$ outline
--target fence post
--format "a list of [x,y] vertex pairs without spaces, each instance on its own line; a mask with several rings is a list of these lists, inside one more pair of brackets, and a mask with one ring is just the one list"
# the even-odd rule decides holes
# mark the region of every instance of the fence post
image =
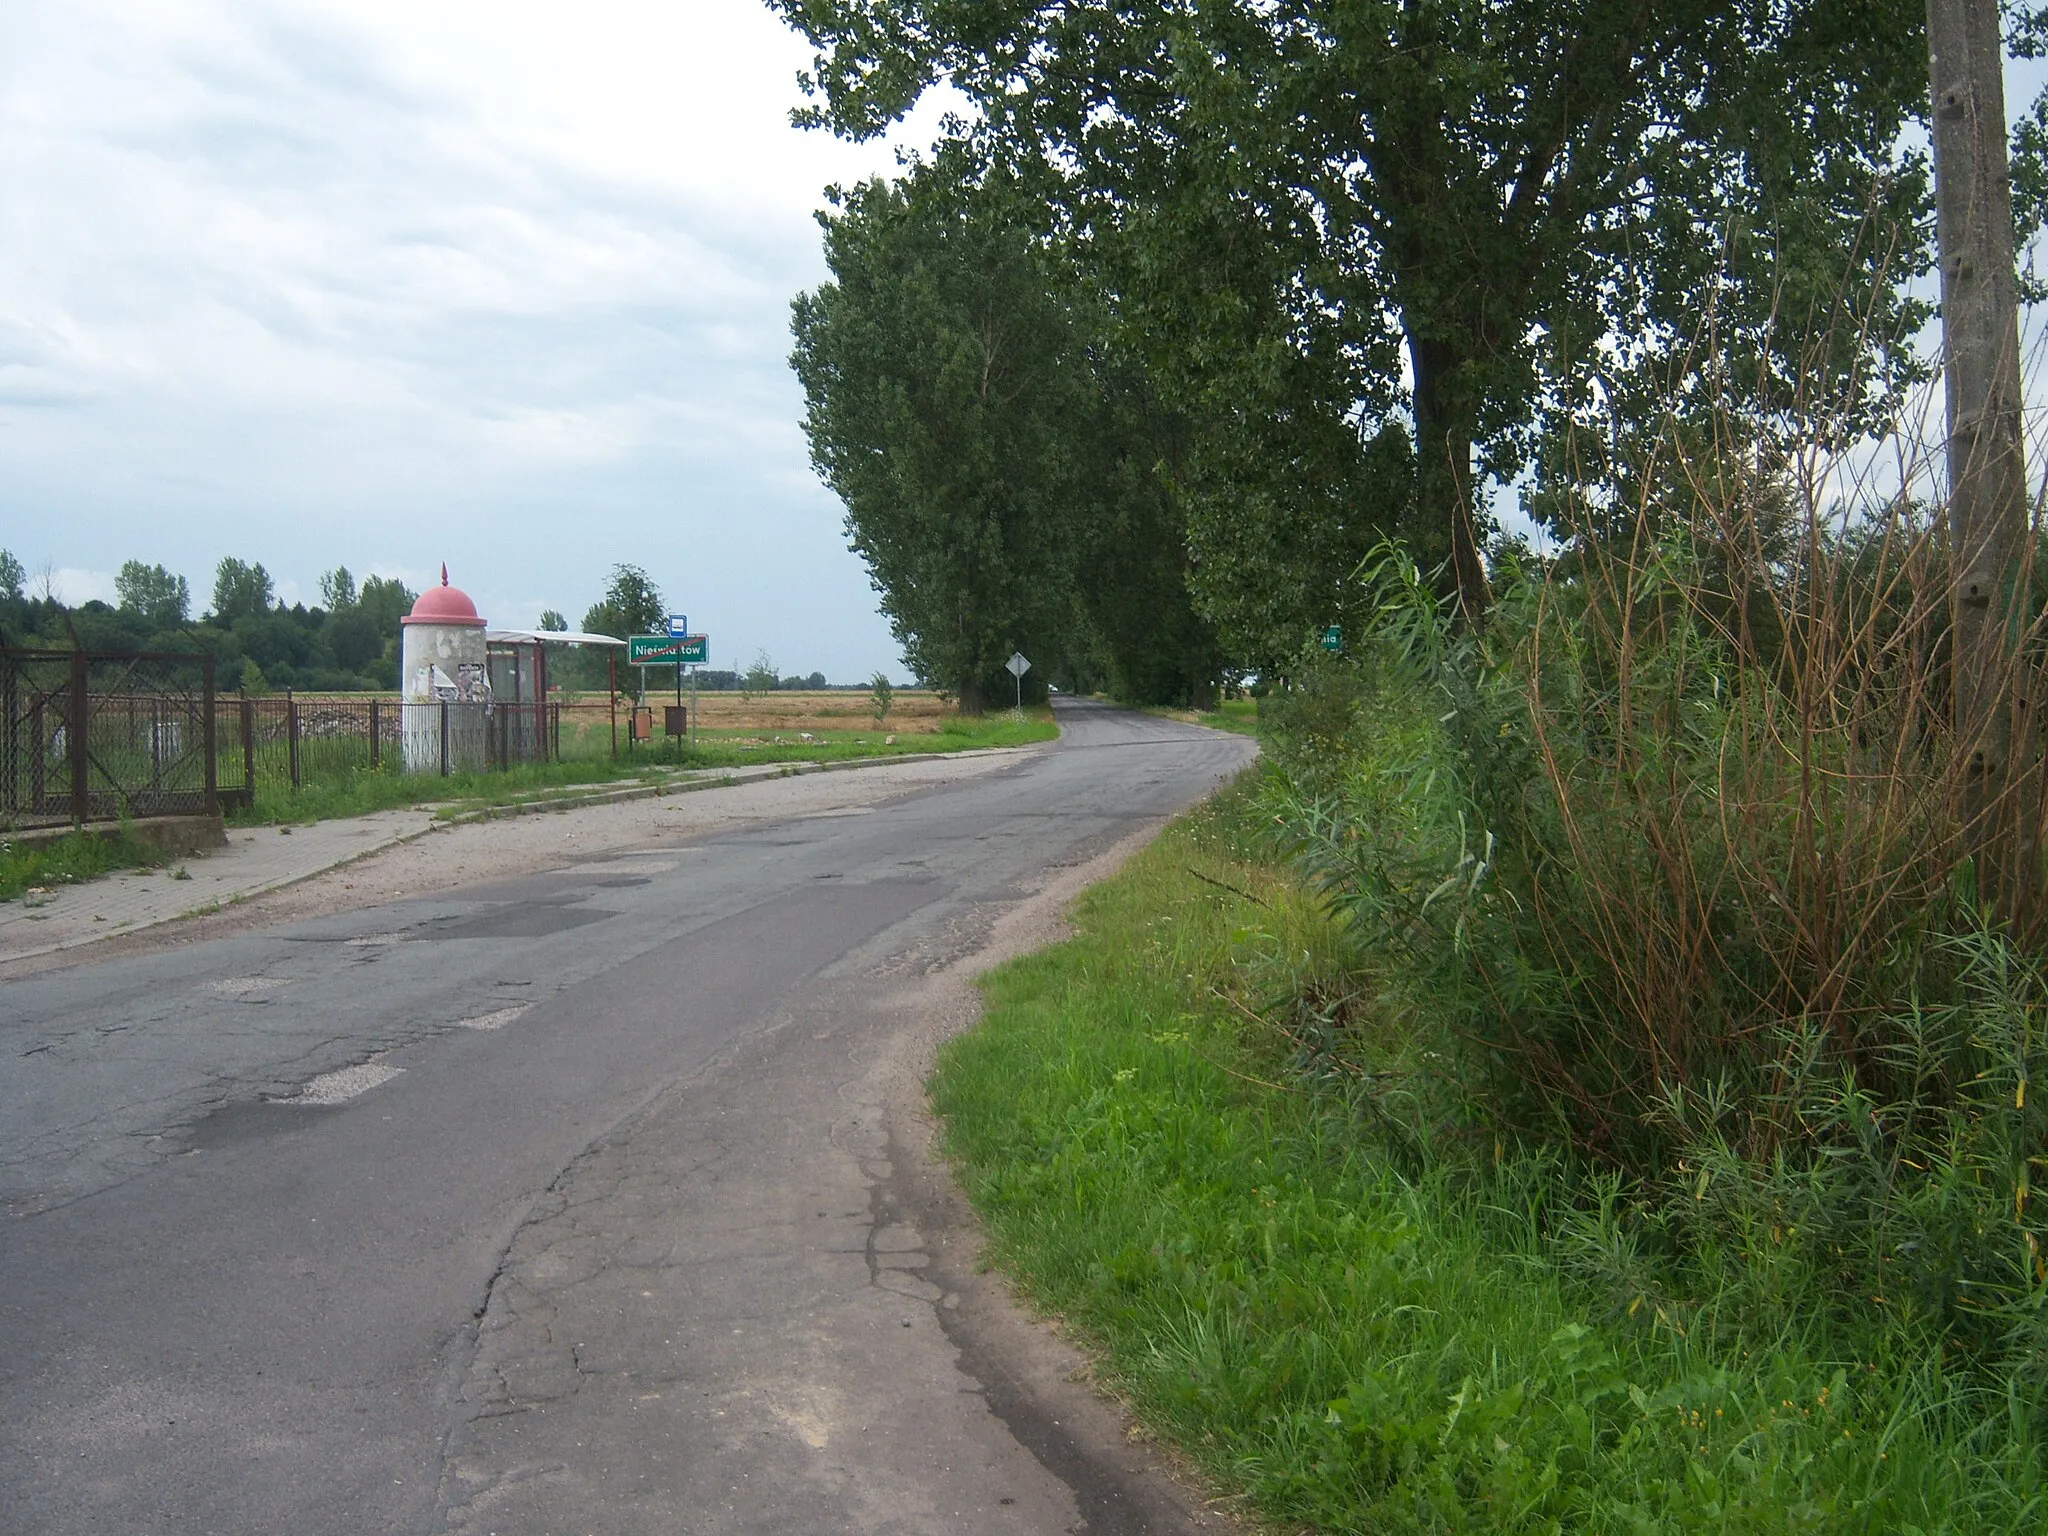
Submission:
[[18,679],[15,664],[4,655],[0,655],[0,676],[4,676],[4,705],[5,733],[4,742],[0,742],[0,764],[4,764],[5,778],[4,814],[10,826],[18,813],[20,804],[19,759],[20,722],[18,718]]
[[32,706],[30,715],[33,750],[30,757],[31,771],[30,779],[31,807],[36,814],[46,814],[48,809],[46,700],[39,693]]
[[449,737],[449,705],[445,699],[440,702],[439,713],[439,726],[440,772],[443,777],[449,776],[450,770]]
[[299,729],[299,718],[294,694],[291,688],[286,689],[287,720],[287,744],[290,782],[295,791],[301,784]]
[[380,700],[373,697],[369,706],[370,746],[370,760],[373,771],[377,770],[380,765],[381,734],[380,727]]
[[239,721],[242,743],[244,776],[243,787],[251,809],[255,803],[255,751],[254,702],[244,693],[239,698]]
[[202,665],[202,746],[204,769],[204,810],[209,817],[219,813],[216,754],[217,734],[214,655],[209,651],[204,653]]
[[86,735],[89,704],[89,668],[86,653],[76,649],[71,656],[70,718],[67,740],[71,786],[72,816],[75,826],[82,826],[87,818],[89,787]]

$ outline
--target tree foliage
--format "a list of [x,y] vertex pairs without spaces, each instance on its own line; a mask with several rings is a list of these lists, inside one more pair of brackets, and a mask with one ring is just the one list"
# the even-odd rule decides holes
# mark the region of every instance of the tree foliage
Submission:
[[363,579],[357,594],[356,609],[370,619],[380,634],[396,637],[401,619],[409,613],[418,596],[398,578],[386,578],[373,575]]
[[912,670],[977,712],[995,687],[1008,688],[1002,663],[1021,646],[1064,675],[1102,676],[1133,698],[1181,697],[1206,687],[1218,664],[1216,644],[1187,601],[1185,545],[1165,474],[1178,430],[1133,359],[1116,357],[1095,294],[1060,243],[1035,228],[1015,184],[957,147],[891,184],[874,181],[848,192],[824,223],[832,281],[796,301],[794,364],[806,391],[813,462],[847,506],[850,543],[864,558]]
[[[1480,555],[1485,481],[1501,485],[1529,469],[1569,478],[1571,456],[1538,452],[1573,426],[1661,406],[1688,373],[1746,357],[1750,376],[1735,381],[1759,404],[1823,395],[1851,430],[1915,369],[1905,344],[1924,313],[1903,285],[1925,266],[1925,166],[1900,129],[1925,107],[1924,14],[1909,0],[1702,0],[1652,5],[1636,0],[1070,0],[774,0],[818,47],[813,118],[860,137],[879,132],[941,78],[973,100],[983,142],[1017,165],[1057,215],[1091,242],[1120,300],[1196,397],[1241,390],[1247,430],[1233,451],[1263,472],[1250,485],[1286,483],[1259,439],[1309,419],[1372,444],[1389,428],[1410,434],[1409,507],[1353,501],[1340,454],[1321,458],[1282,518],[1404,520],[1411,548],[1448,564],[1468,611],[1487,601]],[[1303,552],[1350,546],[1325,535]]]
[[950,175],[927,169],[893,185],[876,180],[853,189],[825,222],[827,260],[835,279],[795,302],[795,365],[805,390],[813,462],[846,505],[849,543],[865,559],[896,637],[918,677],[957,692],[964,709],[976,711],[1013,646],[1052,629],[1061,588],[1051,579],[1048,547],[1061,526],[1063,424],[1080,420],[1083,398],[1064,362],[1072,348],[1072,319],[1055,297],[1029,234]]
[[614,566],[603,596],[584,613],[583,628],[587,632],[622,638],[664,631],[666,611],[660,591],[641,566],[623,563]]
[[354,607],[358,598],[357,586],[354,577],[344,564],[322,574],[319,583],[323,603],[330,612]]
[[183,625],[189,617],[190,593],[186,578],[172,573],[161,564],[147,565],[132,559],[123,563],[116,577],[116,593],[119,607],[135,615],[153,629],[170,628]]
[[211,612],[215,622],[228,626],[239,620],[261,616],[270,610],[274,595],[272,578],[260,563],[250,564],[231,556],[222,558],[216,569]]
[[333,690],[391,687],[395,680],[400,618],[409,610],[415,595],[396,579],[367,578],[354,606],[331,609],[276,603],[271,580],[261,567],[234,560],[225,561],[227,582],[216,581],[216,605],[225,599],[226,617],[215,610],[195,620],[190,614],[190,581],[162,565],[130,559],[116,573],[116,603],[93,600],[72,607],[47,597],[33,600],[0,586],[0,637],[9,644],[65,649],[73,646],[113,653],[207,650],[216,657],[216,679],[224,689],[245,683],[261,691],[276,687]]

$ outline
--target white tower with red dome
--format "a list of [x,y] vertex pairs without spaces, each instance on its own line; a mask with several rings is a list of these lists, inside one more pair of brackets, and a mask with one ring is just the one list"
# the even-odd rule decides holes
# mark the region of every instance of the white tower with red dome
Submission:
[[402,620],[401,667],[404,766],[408,772],[461,772],[487,767],[487,714],[491,700],[487,661],[486,624],[465,592],[451,586],[443,563],[440,586],[427,589]]

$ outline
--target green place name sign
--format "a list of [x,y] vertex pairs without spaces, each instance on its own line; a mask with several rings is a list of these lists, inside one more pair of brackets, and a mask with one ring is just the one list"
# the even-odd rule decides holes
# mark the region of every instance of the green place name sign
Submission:
[[702,634],[679,637],[648,635],[628,637],[628,660],[630,665],[708,665],[708,636]]

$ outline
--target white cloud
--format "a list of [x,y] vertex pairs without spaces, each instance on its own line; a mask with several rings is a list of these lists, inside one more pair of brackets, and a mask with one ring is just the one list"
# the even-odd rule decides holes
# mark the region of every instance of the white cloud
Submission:
[[788,354],[787,300],[824,276],[812,214],[822,187],[890,166],[888,145],[849,146],[787,127],[807,49],[755,0],[586,0],[574,8],[525,0],[160,0],[143,8],[83,1],[0,8],[0,379],[0,545],[86,570],[134,557],[171,564],[204,589],[221,554],[263,560],[285,590],[311,590],[322,568],[434,570],[444,555],[481,603],[582,612],[616,560],[635,560],[747,654],[757,647],[848,677],[900,666],[862,570],[843,550],[840,508],[809,478]]
[[27,587],[31,596],[40,597],[45,595],[46,586],[49,593],[68,605],[76,606],[94,600],[112,603],[116,600],[115,576],[112,572],[63,567],[52,570],[32,571]]

